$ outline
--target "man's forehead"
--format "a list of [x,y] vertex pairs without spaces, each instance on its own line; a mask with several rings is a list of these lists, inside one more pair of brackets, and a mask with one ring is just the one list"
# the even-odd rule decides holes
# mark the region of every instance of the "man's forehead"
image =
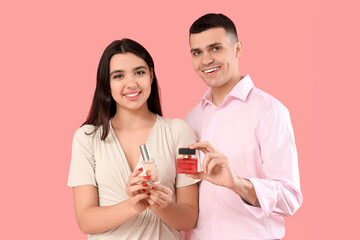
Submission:
[[200,33],[191,34],[189,39],[191,48],[205,48],[210,46],[216,43],[219,44],[230,42],[230,40],[226,33],[225,29],[221,28],[212,28],[207,30]]

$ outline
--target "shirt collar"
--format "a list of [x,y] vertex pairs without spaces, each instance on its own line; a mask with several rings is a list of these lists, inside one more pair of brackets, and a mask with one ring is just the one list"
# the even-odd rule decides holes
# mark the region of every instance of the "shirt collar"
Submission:
[[[245,77],[238,82],[227,96],[225,97],[224,102],[229,98],[229,96],[240,99],[240,100],[245,101],[248,95],[253,88],[254,84],[251,79],[249,75],[246,75]],[[202,98],[200,103],[202,108],[203,108],[208,104],[213,104],[212,101],[212,91],[210,87],[206,92]]]

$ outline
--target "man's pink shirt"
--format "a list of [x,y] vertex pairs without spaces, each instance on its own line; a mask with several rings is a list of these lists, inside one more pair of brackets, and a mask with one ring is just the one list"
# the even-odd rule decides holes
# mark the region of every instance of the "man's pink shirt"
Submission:
[[285,233],[285,227],[283,217],[291,215],[299,208],[302,202],[302,195],[300,191],[300,184],[296,146],[289,113],[286,107],[273,97],[255,87],[249,75],[247,75],[238,83],[226,97],[221,105],[215,106],[212,102],[212,93],[211,88],[206,92],[200,103],[186,116],[186,121],[191,125],[200,141],[208,141],[227,157],[236,176],[249,179],[254,186],[261,208],[251,206],[243,201],[241,197],[229,189],[215,185],[206,181],[200,182],[199,215],[196,228],[191,232],[191,239],[278,239],[283,237]]

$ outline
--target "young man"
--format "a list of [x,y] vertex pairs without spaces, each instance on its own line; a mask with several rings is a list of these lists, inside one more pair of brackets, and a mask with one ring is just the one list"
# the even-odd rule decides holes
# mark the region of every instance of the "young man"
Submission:
[[242,45],[238,40],[235,24],[227,17],[221,14],[206,14],[194,22],[190,29],[190,43],[193,67],[195,71],[210,88],[205,94],[201,101],[186,117],[187,122],[192,126],[200,142],[189,146],[202,151],[202,162],[204,171],[191,177],[204,180],[200,183],[199,216],[196,227],[190,234],[192,239],[281,239],[285,233],[283,216],[290,216],[300,207],[302,200],[300,189],[299,175],[295,142],[288,110],[275,98],[255,87],[249,75],[242,76],[239,69],[238,59],[241,53]]

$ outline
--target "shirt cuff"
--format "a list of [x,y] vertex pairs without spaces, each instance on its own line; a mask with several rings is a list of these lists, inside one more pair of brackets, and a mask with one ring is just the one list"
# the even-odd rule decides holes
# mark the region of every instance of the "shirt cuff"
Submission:
[[248,204],[244,203],[246,209],[250,212],[258,219],[260,219],[268,216],[272,213],[275,208],[277,200],[276,188],[275,185],[268,181],[263,179],[253,178],[249,178],[248,180],[253,184],[258,200],[261,206],[261,208],[252,206]]

